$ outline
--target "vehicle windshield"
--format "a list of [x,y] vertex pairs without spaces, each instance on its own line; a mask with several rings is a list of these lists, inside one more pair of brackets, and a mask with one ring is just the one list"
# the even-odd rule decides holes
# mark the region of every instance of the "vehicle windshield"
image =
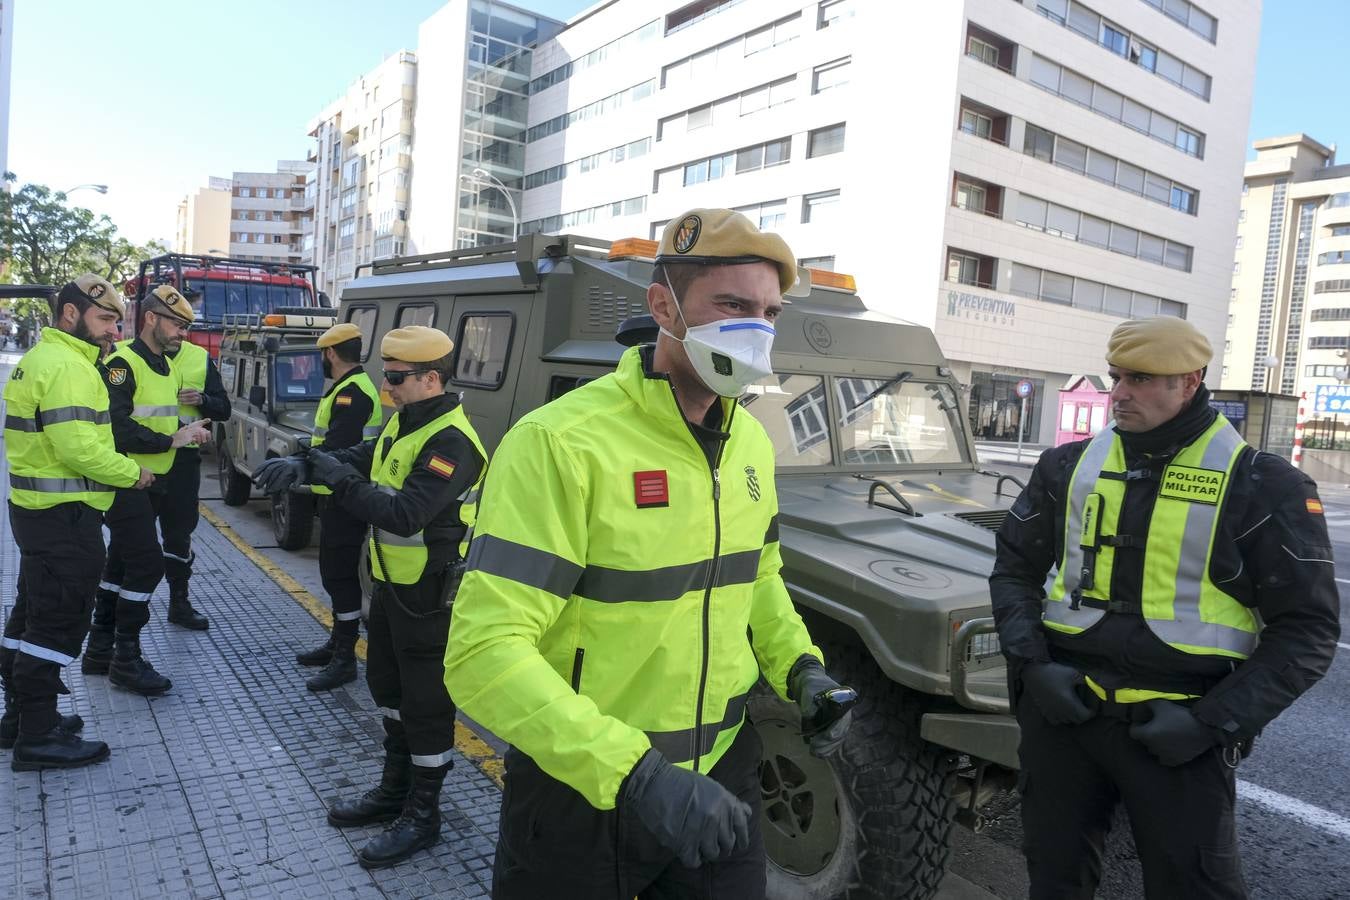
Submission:
[[273,374],[271,383],[274,387],[273,397],[276,402],[285,402],[319,400],[323,394],[324,384],[320,350],[307,350],[277,354],[273,364]]
[[278,308],[313,305],[307,287],[303,285],[266,284],[242,281],[194,278],[186,280],[190,289],[203,293],[203,298],[198,321],[205,324],[222,324],[225,315],[247,314],[262,315]]
[[750,385],[739,401],[742,407],[753,415],[764,427],[775,449],[776,467],[829,465],[833,462],[828,430],[829,419],[822,376],[798,373],[776,373]]
[[845,465],[904,464],[960,464],[964,462],[961,441],[960,409],[954,391],[945,383],[888,380],[848,377],[833,379],[841,416],[840,420],[841,444]]

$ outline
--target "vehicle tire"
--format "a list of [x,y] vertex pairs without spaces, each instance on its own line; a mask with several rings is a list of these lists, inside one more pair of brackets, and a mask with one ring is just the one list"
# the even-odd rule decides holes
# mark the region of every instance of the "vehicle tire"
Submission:
[[250,498],[252,485],[248,477],[237,469],[227,446],[223,440],[217,446],[216,458],[222,499],[226,505],[235,507],[245,505]]
[[278,546],[283,549],[293,551],[303,549],[309,545],[313,529],[315,513],[314,495],[287,490],[270,496],[271,506],[271,517],[275,536]]
[[851,728],[840,753],[827,762],[811,757],[800,733],[800,718],[796,705],[784,703],[767,688],[752,694],[748,709],[765,745],[760,774],[764,805],[762,825],[767,853],[768,897],[772,900],[925,900],[934,896],[944,878],[955,806],[951,789],[955,771],[944,751],[919,737],[921,710],[918,697],[888,679],[860,646],[823,647],[831,675],[860,693]]

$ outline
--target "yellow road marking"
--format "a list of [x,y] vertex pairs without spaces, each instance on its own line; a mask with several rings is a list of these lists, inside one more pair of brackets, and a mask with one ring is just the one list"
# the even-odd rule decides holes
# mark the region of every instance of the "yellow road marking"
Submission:
[[[331,612],[327,604],[316,597],[277,564],[248,544],[235,529],[204,504],[199,504],[201,515],[242,553],[317,620],[331,630],[333,621]],[[500,787],[503,783],[504,764],[493,748],[472,730],[457,719],[455,723],[455,748]],[[367,645],[365,638],[359,638],[356,647],[356,655],[361,661],[366,661]]]

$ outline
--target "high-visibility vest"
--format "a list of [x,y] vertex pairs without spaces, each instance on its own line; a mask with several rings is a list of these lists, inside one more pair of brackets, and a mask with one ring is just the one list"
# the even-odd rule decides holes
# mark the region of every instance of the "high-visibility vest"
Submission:
[[[334,407],[340,391],[349,384],[353,384],[372,401],[372,409],[362,431],[363,441],[380,436],[383,411],[378,392],[370,378],[363,370],[354,369],[336,382],[320,401],[315,414],[315,425],[310,447],[321,447],[325,442],[326,436]],[[311,487],[314,494],[331,494],[331,488],[316,484]],[[343,396],[342,400],[350,400]]]
[[[1256,647],[1259,624],[1254,613],[1212,580],[1210,570],[1220,514],[1246,443],[1221,414],[1207,430],[1179,452],[1163,470],[1145,541],[1140,612],[1149,629],[1167,645],[1189,654],[1246,659]],[[1071,635],[1082,633],[1101,619],[1109,602],[1119,518],[1125,495],[1127,469],[1122,441],[1112,425],[1095,436],[1081,455],[1070,480],[1063,553],[1047,592],[1043,620],[1046,627]]]
[[[394,494],[400,489],[427,441],[436,434],[447,428],[454,428],[467,436],[484,461],[478,477],[460,501],[459,517],[465,528],[466,539],[459,546],[461,556],[467,552],[467,537],[471,532],[476,519],[477,499],[487,467],[487,453],[461,405],[455,408],[405,436],[394,440],[386,455],[384,445],[386,436],[396,438],[398,433],[399,413],[392,415],[376,444],[371,470],[371,482],[383,490]],[[379,580],[399,584],[414,584],[421,578],[429,558],[423,531],[404,537],[372,526],[369,555],[373,576]]]
[[447,689],[458,705],[601,810],[614,808],[619,787],[637,760],[653,747],[673,764],[707,773],[723,755],[741,729],[749,693],[761,675],[783,697],[789,670],[803,653],[819,657],[781,579],[773,447],[761,423],[730,400],[721,401],[727,438],[715,469],[685,420],[668,379],[646,375],[639,347],[628,349],[614,371],[532,412],[513,426],[495,452],[464,575],[457,596],[445,659]]
[[[142,357],[130,348],[130,342],[123,342],[103,364],[110,373],[117,368],[128,368],[136,381],[131,418],[148,429],[167,436],[173,435],[179,428],[179,376],[171,365],[167,376],[155,372]],[[168,473],[176,455],[175,448],[159,453],[129,453],[130,458],[156,475]]]
[[[206,349],[184,339],[177,354],[169,359],[171,369],[177,372],[182,388],[201,392],[205,390],[208,368],[209,355]],[[178,414],[180,425],[187,425],[202,418],[199,407],[180,403]],[[194,448],[199,446],[195,443],[184,446]]]
[[42,337],[20,360],[4,389],[5,411],[4,442],[10,477],[10,501],[24,509],[43,509],[70,502],[82,502],[103,512],[112,505],[115,488],[130,487],[139,479],[139,466],[126,456],[117,453],[112,431],[107,389],[95,364],[100,349],[55,328],[43,328]]

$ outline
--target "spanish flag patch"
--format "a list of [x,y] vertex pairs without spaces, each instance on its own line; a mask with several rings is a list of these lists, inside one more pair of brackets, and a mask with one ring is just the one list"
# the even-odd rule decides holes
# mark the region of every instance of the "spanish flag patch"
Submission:
[[1305,501],[1307,512],[1311,514],[1324,515],[1324,510],[1323,505],[1319,499],[1309,498]]
[[431,472],[447,480],[451,479],[456,468],[456,464],[437,454],[432,454],[426,465]]
[[338,395],[335,399],[335,405],[340,406],[350,406],[352,402],[352,397],[349,395],[342,394],[344,395]]

